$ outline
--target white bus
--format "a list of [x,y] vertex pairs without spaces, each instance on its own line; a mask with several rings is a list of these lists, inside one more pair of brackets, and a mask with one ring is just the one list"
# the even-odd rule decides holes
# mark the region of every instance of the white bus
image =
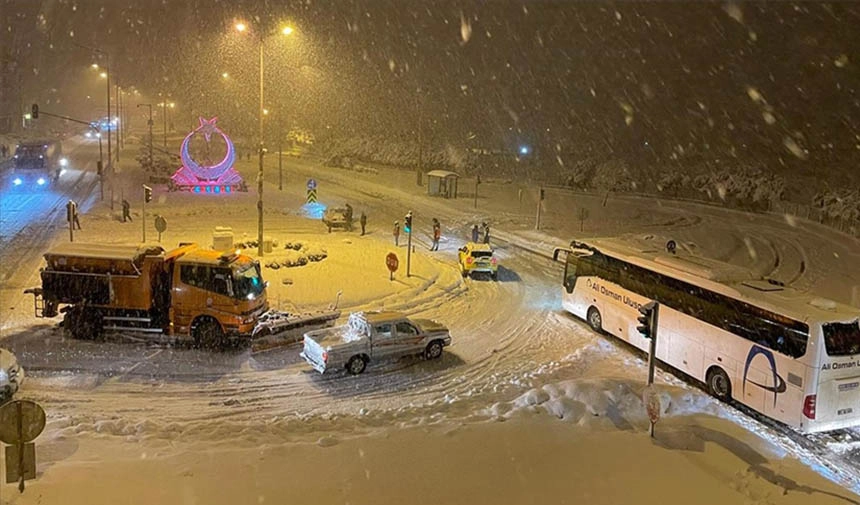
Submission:
[[555,249],[554,258],[566,252],[563,300],[564,309],[585,320],[595,331],[608,333],[648,352],[649,342],[636,331],[639,306],[654,300],[660,303],[656,358],[706,384],[710,393],[723,401],[733,399],[761,413],[806,433],[860,426],[860,309],[818,298],[767,279],[754,278],[749,272],[725,263],[684,254],[657,250],[652,246],[637,247],[616,239],[596,239],[587,243],[573,241],[569,249]]

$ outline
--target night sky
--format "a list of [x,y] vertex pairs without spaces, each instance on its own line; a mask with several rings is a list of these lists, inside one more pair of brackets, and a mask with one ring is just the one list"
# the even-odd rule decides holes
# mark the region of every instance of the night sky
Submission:
[[[523,142],[535,146],[535,155],[547,163],[616,156],[632,164],[739,163],[796,171],[825,170],[837,178],[860,162],[860,74],[858,70],[860,7],[851,3],[792,2],[741,4],[677,2],[465,1],[417,2],[398,0],[354,1],[122,1],[2,0],[0,19],[8,75],[13,66],[22,83],[22,102],[52,103],[69,112],[98,107],[98,83],[87,66],[95,59],[72,42],[110,50],[118,82],[152,96],[163,93],[179,104],[178,120],[191,122],[197,114],[219,115],[237,130],[253,132],[257,99],[257,34],[263,29],[266,60],[266,106],[283,114],[282,120],[320,132],[411,137],[420,117],[431,144],[514,149]],[[236,20],[245,20],[253,33],[241,35],[231,29]],[[283,22],[297,30],[289,39],[277,34]]]

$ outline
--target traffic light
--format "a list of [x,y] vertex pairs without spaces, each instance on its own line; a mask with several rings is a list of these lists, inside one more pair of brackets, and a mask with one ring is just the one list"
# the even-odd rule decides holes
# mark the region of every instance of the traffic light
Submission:
[[34,103],[31,108],[31,115],[33,119],[37,119],[39,116],[39,109],[38,105]]
[[406,215],[404,219],[404,232],[409,233],[411,233],[412,223],[412,213],[411,211],[406,214]]
[[152,198],[152,188],[145,185],[143,186],[144,192],[144,197],[145,203],[147,203],[151,202]]
[[639,324],[636,329],[641,334],[643,338],[650,339],[654,338],[656,331],[656,321],[658,306],[656,302],[653,301],[638,308],[641,315],[637,317]]

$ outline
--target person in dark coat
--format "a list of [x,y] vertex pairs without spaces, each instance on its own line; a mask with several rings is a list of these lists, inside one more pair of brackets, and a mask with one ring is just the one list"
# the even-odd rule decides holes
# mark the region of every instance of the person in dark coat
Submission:
[[490,238],[490,227],[487,223],[483,223],[484,231],[484,236],[483,241],[485,244],[489,244]]
[[130,213],[130,205],[128,201],[124,199],[122,201],[122,221],[124,222],[128,221],[132,221],[132,219]]
[[480,231],[478,226],[479,225],[475,224],[472,229],[471,232],[471,238],[473,243],[478,243],[480,235]]
[[367,217],[366,215],[363,211],[360,216],[361,234],[363,236],[364,236],[366,231]]
[[439,243],[441,236],[441,226],[437,218],[433,218],[433,240],[432,245],[430,249],[432,251],[438,251]]

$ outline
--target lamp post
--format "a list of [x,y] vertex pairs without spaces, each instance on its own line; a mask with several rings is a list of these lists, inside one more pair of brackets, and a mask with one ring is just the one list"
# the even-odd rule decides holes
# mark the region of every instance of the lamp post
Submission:
[[152,107],[152,103],[146,103],[144,104],[137,104],[137,108],[144,106],[148,107],[149,113],[148,125],[149,129],[149,165],[151,170],[153,166],[153,130]]
[[[259,107],[258,112],[259,120],[258,124],[259,148],[259,162],[257,178],[257,185],[258,199],[257,203],[258,217],[258,256],[264,256],[263,233],[263,203],[264,153],[265,155],[264,143],[263,116],[265,115],[264,100],[264,31],[260,27],[258,40],[259,50]],[[247,31],[247,25],[241,22],[235,24],[235,29],[241,33]],[[292,27],[286,26],[279,31],[286,36],[291,35],[294,31]]]

